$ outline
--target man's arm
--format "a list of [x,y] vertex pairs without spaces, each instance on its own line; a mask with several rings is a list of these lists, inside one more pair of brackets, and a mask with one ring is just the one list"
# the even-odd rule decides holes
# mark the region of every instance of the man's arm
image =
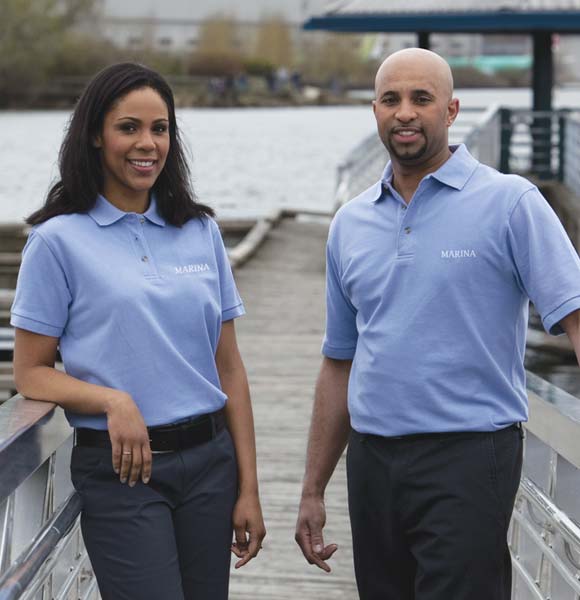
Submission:
[[328,572],[331,570],[326,561],[333,555],[337,548],[336,544],[324,545],[322,530],[326,519],[324,500],[324,492],[339,459],[347,443],[350,426],[347,404],[347,390],[352,360],[336,360],[324,357],[317,382],[308,445],[304,480],[295,537],[307,561]]
[[580,310],[575,310],[561,320],[561,325],[573,346],[577,359],[580,365]]

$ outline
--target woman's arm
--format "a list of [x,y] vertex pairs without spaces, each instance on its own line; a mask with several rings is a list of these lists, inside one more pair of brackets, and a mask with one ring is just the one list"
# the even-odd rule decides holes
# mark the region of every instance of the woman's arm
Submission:
[[266,533],[259,498],[256,461],[255,439],[253,417],[247,378],[244,366],[238,349],[233,321],[223,322],[216,355],[216,363],[222,388],[228,399],[225,410],[229,429],[234,443],[238,463],[239,485],[239,496],[234,510],[233,519],[236,541],[231,550],[240,558],[234,567],[239,568],[256,556],[261,547],[261,543]]
[[118,390],[81,381],[54,368],[59,339],[16,328],[14,358],[14,376],[16,388],[22,395],[32,399],[53,402],[70,411],[83,414],[106,414],[109,434],[111,439],[113,467],[123,483],[128,480],[130,486],[134,486],[140,476],[144,483],[148,483],[151,473],[151,455],[147,430],[140,411],[129,394]]

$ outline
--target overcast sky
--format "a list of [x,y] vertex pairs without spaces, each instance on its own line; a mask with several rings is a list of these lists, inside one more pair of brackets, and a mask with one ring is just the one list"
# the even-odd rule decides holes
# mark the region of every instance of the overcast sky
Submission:
[[259,20],[261,16],[274,14],[281,15],[293,22],[300,22],[304,20],[312,13],[320,12],[321,8],[328,4],[327,0],[162,0],[124,0],[120,2],[116,0],[103,0],[105,14],[117,17],[146,17],[188,19],[197,20],[220,12],[233,15],[242,20],[254,21]]

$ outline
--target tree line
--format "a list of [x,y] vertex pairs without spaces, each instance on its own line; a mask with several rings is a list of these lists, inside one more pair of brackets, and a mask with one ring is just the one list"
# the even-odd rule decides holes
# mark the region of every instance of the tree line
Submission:
[[160,50],[144,36],[144,42],[137,47],[123,48],[104,38],[99,25],[98,7],[95,0],[2,0],[0,10],[0,107],[20,107],[43,104],[53,88],[71,85],[71,94],[75,95],[79,81],[83,81],[108,64],[123,60],[135,60],[149,65],[169,77],[224,77],[243,74],[248,76],[265,77],[282,67],[292,72],[299,72],[303,81],[324,85],[339,81],[344,85],[370,85],[377,61],[367,59],[361,51],[361,36],[342,36],[334,34],[302,32],[279,16],[273,15],[250,27],[227,15],[216,15],[205,20],[199,27],[195,47],[187,51]]
[[[368,50],[372,45],[372,36],[303,31],[274,14],[264,17],[259,23],[247,24],[227,15],[218,14],[206,19],[196,30],[196,44],[185,51],[161,50],[144,28],[142,42],[128,49],[105,38],[99,12],[100,0],[0,0],[0,107],[54,106],[69,105],[74,101],[83,85],[98,70],[111,63],[126,60],[142,62],[161,72],[171,80],[181,82],[178,92],[186,103],[204,102],[211,92],[203,81],[220,78],[230,83],[233,78],[244,78],[245,93],[272,93],[271,77],[281,69],[296,75],[300,82],[325,88],[335,94],[352,87],[371,88],[379,59]],[[457,86],[498,86],[529,85],[529,75],[526,69],[487,76],[474,68],[453,69]],[[261,87],[252,83],[260,78],[267,83]],[[277,90],[278,95],[286,93],[289,87]]]

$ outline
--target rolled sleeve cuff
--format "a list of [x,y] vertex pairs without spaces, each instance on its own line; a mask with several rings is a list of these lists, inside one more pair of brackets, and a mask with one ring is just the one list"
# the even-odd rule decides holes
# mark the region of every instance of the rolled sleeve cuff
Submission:
[[322,346],[322,354],[327,357],[333,359],[342,360],[346,360],[353,359],[356,351],[356,347],[346,348],[339,348],[331,345],[326,342],[324,342]]
[[568,300],[547,315],[542,319],[545,330],[552,335],[560,335],[564,333],[564,331],[559,322],[568,315],[576,310],[580,309],[580,296],[576,296]]
[[243,303],[236,306],[222,311],[222,323],[244,315],[246,313]]
[[10,323],[14,327],[29,331],[35,333],[52,337],[60,338],[63,332],[63,328],[44,323],[31,318],[12,313]]

